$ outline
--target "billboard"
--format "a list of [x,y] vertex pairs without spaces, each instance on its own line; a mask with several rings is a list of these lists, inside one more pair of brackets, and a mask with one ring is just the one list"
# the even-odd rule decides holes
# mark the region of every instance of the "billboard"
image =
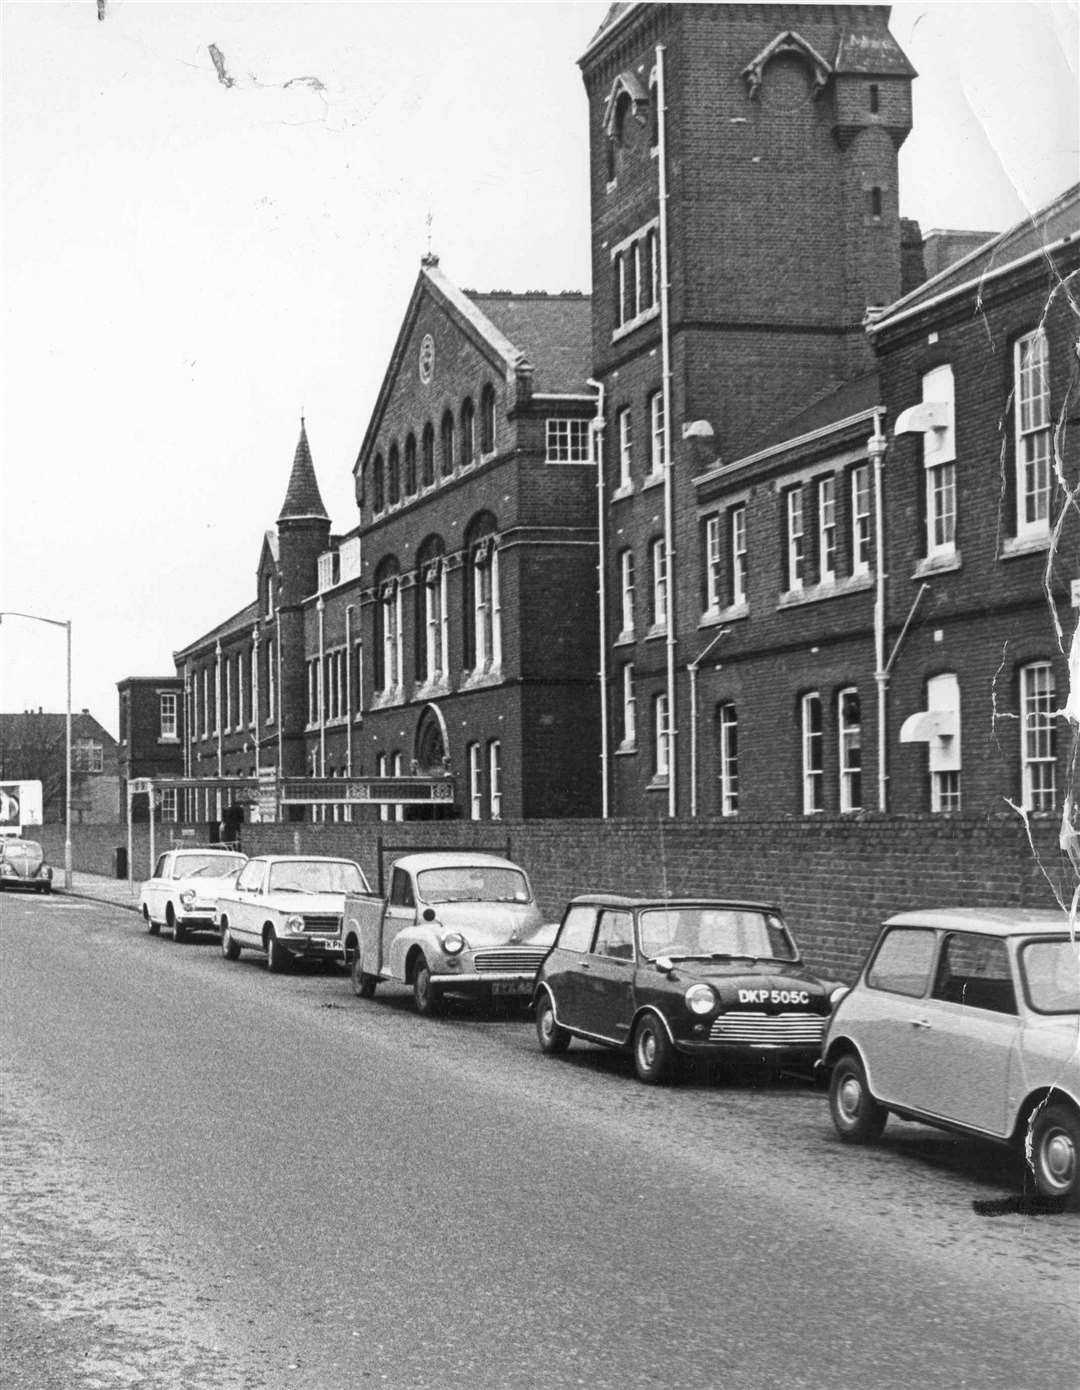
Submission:
[[41,826],[42,822],[42,784],[40,780],[0,782],[0,835],[18,835],[24,828]]

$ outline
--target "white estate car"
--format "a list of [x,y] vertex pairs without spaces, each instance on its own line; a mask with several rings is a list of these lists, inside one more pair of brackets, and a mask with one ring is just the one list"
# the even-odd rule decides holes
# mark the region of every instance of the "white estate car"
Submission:
[[276,973],[284,970],[294,956],[342,962],[345,958],[341,928],[346,894],[363,894],[371,892],[364,873],[355,861],[328,857],[265,855],[250,859],[218,899],[217,916],[223,957],[238,960],[242,947],[266,952],[269,971]]
[[215,929],[214,913],[218,896],[231,878],[248,861],[243,854],[218,849],[185,847],[164,852],[158,857],[152,877],[142,884],[140,895],[140,909],[148,931],[156,935],[163,924],[172,932],[175,941],[182,942],[190,930],[211,931]]
[[1080,945],[1062,911],[1019,909],[914,910],[888,920],[858,980],[833,1013],[825,1040],[824,1061],[830,1072],[830,1106],[835,1127],[843,1140],[862,1144],[879,1137],[889,1114],[1012,1144],[1023,1153],[1039,1196],[1061,1203],[1080,1204]]

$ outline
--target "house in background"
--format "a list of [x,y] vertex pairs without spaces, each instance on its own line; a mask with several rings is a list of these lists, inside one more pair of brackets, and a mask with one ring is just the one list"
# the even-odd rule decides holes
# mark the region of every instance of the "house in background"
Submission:
[[[66,712],[54,713],[40,709],[21,713],[0,713],[0,780],[41,780],[44,823],[60,823],[66,819]],[[120,819],[118,743],[87,709],[71,713],[71,806],[73,823],[110,823]]]
[[[129,677],[117,683],[119,698],[119,791],[121,808],[126,816],[127,788],[130,781],[141,778],[178,777],[183,776],[184,722],[184,681],[176,676],[160,677]],[[175,793],[165,792],[161,813],[164,819],[177,820]],[[132,816],[136,821],[149,818],[145,798],[136,797],[132,803]]]

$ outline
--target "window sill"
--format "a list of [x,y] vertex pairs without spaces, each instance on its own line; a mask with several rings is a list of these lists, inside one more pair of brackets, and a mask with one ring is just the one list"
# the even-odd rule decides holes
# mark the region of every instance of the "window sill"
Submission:
[[960,551],[956,551],[949,553],[925,558],[918,563],[911,576],[912,579],[918,579],[937,574],[959,571],[962,565]]
[[404,691],[401,685],[378,691],[373,696],[371,709],[381,709],[401,705],[404,701]]
[[861,574],[849,578],[824,585],[820,584],[797,590],[789,591],[781,595],[777,605],[777,611],[793,608],[855,593],[870,591],[873,586],[873,577],[868,574]]
[[636,315],[633,319],[627,320],[614,329],[612,333],[612,342],[617,342],[640,327],[659,318],[659,304],[652,306]]
[[1002,542],[999,558],[1008,559],[1022,556],[1047,552],[1050,547],[1050,532],[1046,531],[1023,536],[1008,537]]
[[655,625],[649,628],[645,634],[644,641],[653,641],[666,638],[668,632],[666,623]]
[[622,500],[633,496],[634,490],[632,482],[621,485],[611,493],[610,499],[612,502]]
[[628,756],[637,754],[638,748],[635,741],[625,741],[617,746],[613,751],[613,756]]
[[[163,735],[158,738],[159,744],[172,745],[178,745],[180,741],[177,735],[167,736]],[[124,742],[126,745],[126,740]]]
[[749,618],[749,608],[748,603],[742,602],[723,609],[713,609],[707,610],[702,614],[698,624],[699,628],[711,628],[727,622]]
[[613,642],[613,646],[631,646],[635,644],[635,633],[631,630],[625,630],[620,632]]
[[650,472],[642,481],[641,487],[643,491],[652,488],[662,485],[664,481],[664,473],[662,469]]
[[669,779],[667,774],[656,774],[649,782],[645,788],[646,793],[665,791],[669,790]]
[[447,695],[452,691],[448,677],[440,677],[417,684],[414,690],[414,698],[429,700],[438,696]]
[[502,683],[503,677],[501,666],[497,665],[492,665],[478,670],[474,670],[467,673],[461,687],[462,690],[469,690],[497,685]]

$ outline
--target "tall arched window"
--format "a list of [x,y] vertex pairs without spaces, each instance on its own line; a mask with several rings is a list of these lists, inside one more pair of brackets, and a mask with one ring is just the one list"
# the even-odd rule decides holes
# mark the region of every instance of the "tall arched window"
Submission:
[[425,424],[422,432],[421,455],[421,486],[428,487],[433,486],[435,479],[435,451],[434,430],[430,421]]
[[375,687],[377,691],[388,693],[401,684],[402,627],[401,622],[401,593],[399,567],[396,558],[389,557],[380,563],[375,576],[376,603],[375,608],[375,641],[374,645]]
[[496,543],[494,518],[486,512],[474,520],[467,533],[465,574],[466,668],[478,673],[498,669],[501,664],[501,619],[499,585],[499,555]]
[[416,439],[414,433],[410,432],[406,439],[404,455],[404,488],[406,496],[414,496],[417,490],[417,452]]
[[474,461],[476,440],[475,431],[475,412],[472,400],[470,396],[462,403],[460,418],[460,431],[461,435],[460,454],[462,466],[466,466]]
[[423,542],[417,553],[416,618],[415,626],[417,679],[422,683],[444,680],[448,669],[448,625],[447,576],[444,547],[441,537],[433,536]]
[[396,506],[400,501],[400,487],[401,483],[399,450],[396,442],[390,446],[388,462],[388,502],[390,506]]
[[451,412],[448,408],[443,415],[440,434],[441,454],[440,464],[442,476],[448,476],[453,474],[455,454],[455,430],[454,419]]
[[494,451],[496,435],[496,401],[495,390],[489,382],[483,388],[480,400],[480,452],[485,455]]
[[374,461],[372,479],[372,508],[374,513],[381,513],[385,507],[385,473],[383,455],[377,454]]

